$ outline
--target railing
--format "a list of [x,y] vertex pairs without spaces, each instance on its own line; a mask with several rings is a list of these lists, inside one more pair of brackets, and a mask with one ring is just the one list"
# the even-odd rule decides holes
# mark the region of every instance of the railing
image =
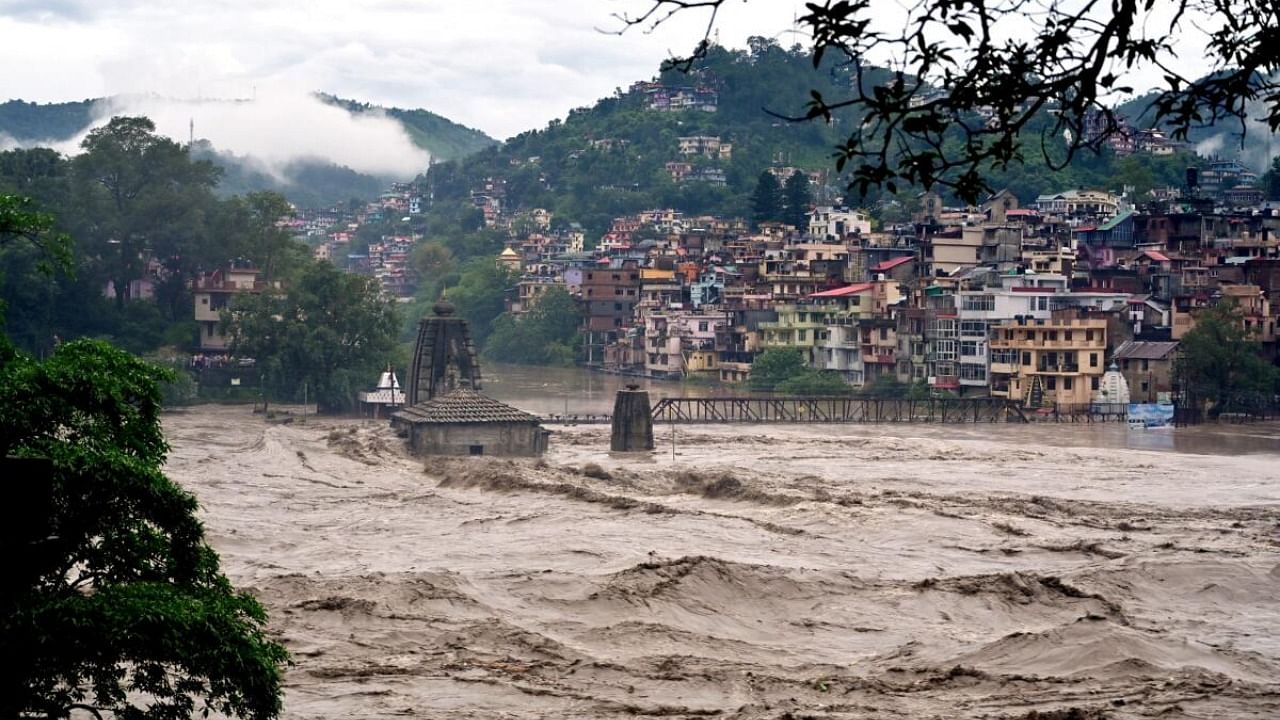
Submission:
[[870,399],[824,396],[813,397],[711,398],[663,398],[653,407],[652,416],[655,422],[682,423],[886,423],[891,422],[922,423],[1026,422],[1026,418],[1017,404],[1000,398],[938,398],[919,400],[891,399]]

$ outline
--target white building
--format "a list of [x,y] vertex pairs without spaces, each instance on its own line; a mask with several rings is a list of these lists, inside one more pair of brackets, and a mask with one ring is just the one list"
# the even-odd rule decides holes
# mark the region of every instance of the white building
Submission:
[[871,225],[869,216],[862,212],[828,206],[823,206],[814,209],[809,215],[808,235],[821,240],[829,240],[842,241],[849,234],[867,235],[871,234]]

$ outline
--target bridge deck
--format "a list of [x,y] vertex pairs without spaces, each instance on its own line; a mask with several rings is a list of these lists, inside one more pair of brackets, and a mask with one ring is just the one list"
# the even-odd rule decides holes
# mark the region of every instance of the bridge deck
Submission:
[[745,397],[663,398],[653,407],[652,415],[654,422],[699,423],[722,423],[745,422],[770,423],[884,423],[888,422],[933,423],[1026,422],[1027,418],[1017,404],[1000,398],[972,398],[907,400],[865,399],[832,396],[828,397]]

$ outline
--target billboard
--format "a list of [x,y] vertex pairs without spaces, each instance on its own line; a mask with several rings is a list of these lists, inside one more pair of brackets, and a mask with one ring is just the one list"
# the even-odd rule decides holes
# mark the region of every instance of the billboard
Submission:
[[1142,404],[1129,404],[1127,417],[1130,428],[1147,428],[1172,427],[1174,420],[1174,406],[1170,404],[1162,404],[1142,403]]

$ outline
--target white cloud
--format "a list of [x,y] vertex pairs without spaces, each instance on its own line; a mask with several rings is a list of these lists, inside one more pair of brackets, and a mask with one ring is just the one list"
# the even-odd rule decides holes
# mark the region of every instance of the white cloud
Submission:
[[185,141],[193,123],[196,137],[209,140],[217,149],[253,157],[279,177],[284,177],[283,168],[295,159],[322,158],[363,173],[409,178],[424,170],[429,162],[428,154],[414,145],[399,123],[378,113],[353,116],[340,108],[328,105],[311,95],[273,91],[259,94],[256,99],[236,101],[177,100],[152,96],[121,96],[96,108],[100,123],[115,115],[144,115],[156,123],[158,132]]
[[[24,69],[0,78],[0,96],[40,101],[58,101],[123,93],[187,97],[241,98],[287,92],[296,98],[312,91],[325,91],[374,103],[428,109],[501,138],[540,126],[637,79],[650,76],[667,53],[686,51],[700,35],[705,19],[691,14],[648,34],[637,28],[621,36],[600,32],[621,27],[611,14],[643,8],[644,0],[317,0],[303,5],[285,0],[221,0],[192,3],[122,0],[35,2],[0,2],[0,66]],[[724,14],[721,41],[740,45],[748,34],[773,34],[788,27],[799,2],[764,0],[734,7]]]

